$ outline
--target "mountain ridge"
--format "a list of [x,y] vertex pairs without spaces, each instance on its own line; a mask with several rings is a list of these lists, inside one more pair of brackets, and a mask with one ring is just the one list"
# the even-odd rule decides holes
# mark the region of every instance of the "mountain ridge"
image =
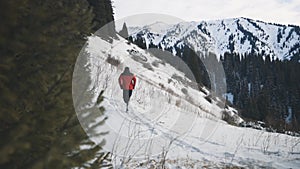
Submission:
[[227,52],[241,54],[254,53],[261,54],[265,56],[269,55],[271,59],[288,60],[299,55],[300,51],[300,27],[295,25],[285,25],[273,23],[268,23],[261,21],[243,17],[234,18],[206,21],[194,22],[183,22],[176,24],[167,24],[160,30],[156,30],[160,27],[155,23],[141,27],[128,28],[130,37],[134,40],[141,39],[145,44],[147,48],[154,46],[172,51],[173,54],[176,54],[175,48],[182,48],[183,43],[187,44],[195,50],[195,51],[200,52],[207,50],[214,53],[218,56],[223,55]]

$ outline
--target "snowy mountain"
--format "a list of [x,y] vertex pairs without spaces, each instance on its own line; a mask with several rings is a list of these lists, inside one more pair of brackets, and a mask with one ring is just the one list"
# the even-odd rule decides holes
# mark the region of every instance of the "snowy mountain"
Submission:
[[241,54],[248,53],[256,53],[264,55],[270,55],[272,60],[277,58],[281,60],[290,59],[295,55],[300,53],[300,27],[291,25],[283,25],[267,23],[246,18],[235,18],[230,19],[196,22],[184,22],[173,25],[164,24],[160,22],[138,28],[139,27],[128,27],[129,34],[133,39],[133,41],[140,39],[146,44],[147,48],[154,46],[171,51],[175,54],[177,52],[175,48],[182,48],[186,45],[199,52],[210,51],[218,55],[216,56],[222,55],[226,52],[232,52]]
[[[299,138],[277,133],[271,133],[261,130],[232,126],[221,119],[225,111],[238,123],[242,121],[238,116],[237,111],[230,107],[223,107],[220,98],[214,97],[208,98],[211,93],[204,87],[199,90],[190,79],[186,77],[186,74],[174,67],[169,63],[129,42],[122,38],[106,40],[95,35],[88,38],[88,42],[78,58],[75,68],[73,79],[73,97],[78,118],[83,128],[91,139],[97,144],[104,145],[104,149],[113,154],[113,164],[115,168],[155,168],[163,166],[170,168],[205,168],[221,168],[237,166],[249,168],[298,168],[300,155]],[[118,77],[127,65],[137,78],[137,84],[132,96],[129,106],[129,111],[125,113],[125,104],[122,98],[122,91],[118,84]],[[178,30],[181,35],[189,36],[189,26],[182,23]],[[159,24],[160,29],[150,28],[160,34],[165,31],[170,34],[169,39],[171,40],[171,33],[165,29],[169,25]],[[98,109],[102,105],[106,110],[104,114],[100,114]],[[99,97],[101,93],[104,98],[102,102],[98,104]],[[184,26],[186,31],[181,31]]]

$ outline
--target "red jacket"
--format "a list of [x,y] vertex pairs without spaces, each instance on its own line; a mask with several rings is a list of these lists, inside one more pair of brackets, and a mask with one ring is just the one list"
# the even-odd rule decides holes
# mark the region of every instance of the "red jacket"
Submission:
[[132,73],[128,72],[124,72],[120,75],[119,80],[119,84],[121,88],[121,89],[128,90],[133,90],[135,86],[136,82],[136,78]]

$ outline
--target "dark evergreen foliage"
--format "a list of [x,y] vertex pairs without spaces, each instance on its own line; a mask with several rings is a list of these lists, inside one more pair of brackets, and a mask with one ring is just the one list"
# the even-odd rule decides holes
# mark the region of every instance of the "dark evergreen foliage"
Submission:
[[143,37],[142,39],[142,37],[138,35],[137,38],[138,39],[133,40],[133,38],[131,37],[128,38],[129,41],[134,43],[139,46],[139,47],[143,49],[147,49],[146,43],[144,39]]
[[280,43],[281,38],[282,40],[282,35],[281,30],[282,29],[278,28],[277,39],[277,43]]
[[[0,105],[1,109],[0,116],[0,135],[1,139],[0,150],[0,168],[14,169],[27,168],[33,169],[50,168],[60,169],[71,168],[77,166],[81,166],[89,160],[93,159],[101,147],[89,143],[93,148],[83,151],[79,151],[79,145],[87,138],[78,122],[73,106],[71,89],[73,68],[80,48],[85,42],[84,38],[92,32],[94,15],[92,9],[86,0],[75,0],[71,1],[67,0],[56,1],[50,0],[33,0],[29,1],[25,0],[0,1],[1,21],[2,25],[0,29],[0,50],[1,54],[0,69]],[[111,7],[110,1],[107,0],[107,7],[98,7],[104,15],[97,16],[105,19],[99,21],[99,25],[103,25],[107,22],[112,21],[112,16]]]
[[[193,77],[187,77],[193,80],[195,79],[197,83],[201,86],[205,85],[206,86],[210,88],[210,82],[208,74],[202,61],[199,57],[198,54],[196,54],[194,50],[187,46],[184,46],[182,49],[180,48],[175,47],[176,55],[182,59],[189,67],[193,74]],[[174,62],[175,59],[171,56],[169,55],[171,54],[173,49],[171,48],[167,48],[164,50],[169,52],[170,53],[163,52],[158,52],[155,50],[150,52],[159,58],[166,61],[174,67],[180,71],[185,72],[187,71],[183,70],[182,69],[180,63]],[[137,45],[142,49],[146,49],[146,45],[145,41],[141,36],[137,36],[137,39],[133,40],[133,39],[130,35],[128,39],[128,40],[133,43]],[[150,49],[152,48],[156,48],[160,49],[162,48],[151,43],[150,42],[149,47]],[[161,57],[162,53],[164,53],[163,56],[162,55]],[[215,56],[212,57],[216,58]],[[207,56],[206,59],[208,58]],[[204,59],[206,58],[201,58]]]
[[126,39],[127,39],[129,35],[128,36],[128,31],[125,21],[122,28],[123,29],[119,32],[120,36],[121,36]]
[[[93,19],[94,24],[93,29],[95,31],[99,29],[108,23],[109,23],[114,20],[112,7],[111,0],[87,0],[90,5],[93,9],[94,18]],[[115,32],[115,27],[114,23],[110,25],[111,27],[110,26],[111,31]]]
[[[225,53],[224,57],[221,58],[225,69],[228,91],[234,95],[234,99],[233,104],[240,109],[242,116],[251,120],[258,120],[263,121],[281,131],[288,130],[299,131],[300,117],[299,105],[300,99],[299,90],[300,92],[300,75],[295,72],[300,72],[300,65],[295,61],[280,61],[276,60],[271,62],[269,56],[263,56],[253,54],[249,54],[241,57],[237,54],[233,54]],[[291,121],[287,123],[286,119],[289,115],[291,110]],[[264,61],[262,57],[266,57]]]

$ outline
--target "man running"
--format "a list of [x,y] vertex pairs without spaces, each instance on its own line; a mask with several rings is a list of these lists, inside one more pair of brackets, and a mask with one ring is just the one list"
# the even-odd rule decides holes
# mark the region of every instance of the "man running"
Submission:
[[136,77],[130,72],[129,67],[125,67],[125,68],[122,74],[120,75],[119,80],[119,84],[121,89],[123,89],[123,99],[126,104],[126,111],[128,111],[128,105],[130,98],[132,94],[132,90],[134,89],[136,82]]

